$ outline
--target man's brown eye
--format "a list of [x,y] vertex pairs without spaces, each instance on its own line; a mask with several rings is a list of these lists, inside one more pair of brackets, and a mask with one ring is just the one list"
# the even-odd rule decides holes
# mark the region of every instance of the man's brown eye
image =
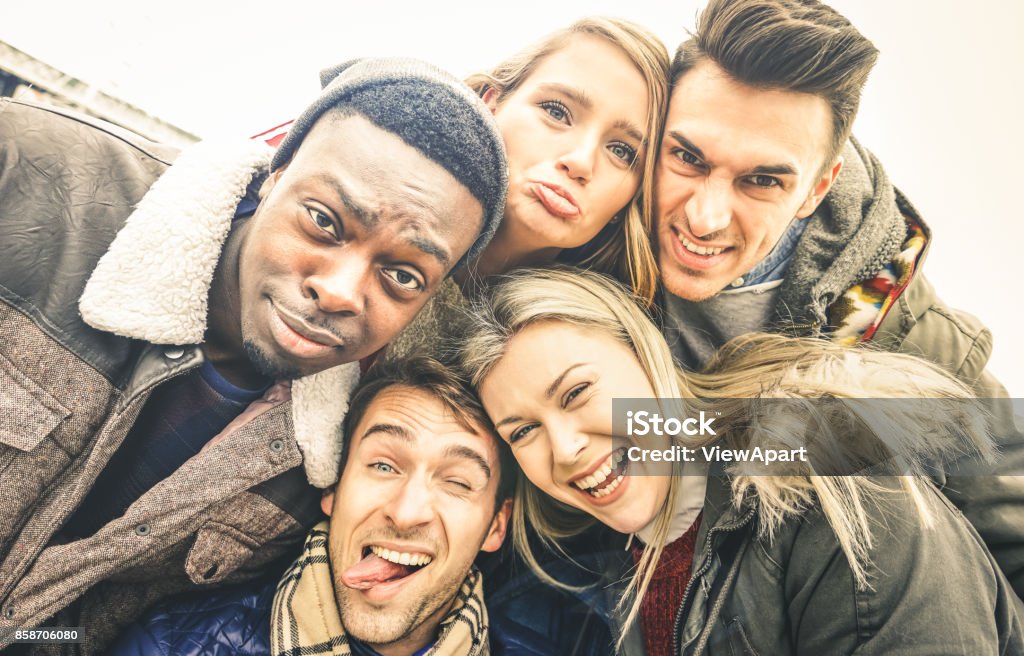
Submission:
[[778,179],[774,177],[766,175],[755,175],[750,179],[755,186],[767,188],[780,186]]
[[321,211],[309,207],[308,212],[312,220],[317,227],[331,235],[333,238],[338,239],[338,233],[335,225],[331,218]]
[[384,274],[404,289],[412,291],[417,291],[422,290],[424,286],[417,277],[408,271],[403,269],[384,269]]

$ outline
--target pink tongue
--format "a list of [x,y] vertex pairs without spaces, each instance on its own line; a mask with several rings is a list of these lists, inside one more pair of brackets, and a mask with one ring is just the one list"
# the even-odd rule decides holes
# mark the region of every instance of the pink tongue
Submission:
[[409,567],[394,563],[377,556],[372,552],[352,567],[341,574],[341,581],[348,587],[356,589],[368,589],[377,584],[408,574]]

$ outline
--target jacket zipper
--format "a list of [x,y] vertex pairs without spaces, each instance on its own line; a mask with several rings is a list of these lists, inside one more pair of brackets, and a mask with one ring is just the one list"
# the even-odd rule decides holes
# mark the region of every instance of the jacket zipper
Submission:
[[[682,655],[680,634],[683,617],[683,612],[695,581],[704,575],[711,566],[711,559],[709,556],[698,571],[692,573],[689,581],[685,589],[682,601],[677,611],[673,629],[673,653]],[[715,534],[735,531],[747,525],[755,513],[755,508],[750,508],[744,516],[735,524],[728,526],[718,526],[710,528],[705,543],[705,553],[710,552],[713,538]]]

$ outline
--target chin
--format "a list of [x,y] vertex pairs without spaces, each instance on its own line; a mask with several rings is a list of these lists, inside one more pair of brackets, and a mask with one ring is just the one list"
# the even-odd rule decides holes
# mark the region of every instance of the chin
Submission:
[[711,279],[694,275],[681,269],[676,266],[671,265],[662,267],[662,284],[667,291],[680,298],[693,302],[701,302],[712,298],[725,288],[726,284],[721,284]]

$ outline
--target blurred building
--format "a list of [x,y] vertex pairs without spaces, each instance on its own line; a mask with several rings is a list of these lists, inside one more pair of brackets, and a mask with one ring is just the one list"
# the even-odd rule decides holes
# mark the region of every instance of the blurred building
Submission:
[[71,76],[0,40],[0,96],[19,98],[73,109],[99,118],[127,129],[155,141],[183,147],[198,141],[198,137],[176,126],[149,114],[143,110],[107,93],[80,79]]

